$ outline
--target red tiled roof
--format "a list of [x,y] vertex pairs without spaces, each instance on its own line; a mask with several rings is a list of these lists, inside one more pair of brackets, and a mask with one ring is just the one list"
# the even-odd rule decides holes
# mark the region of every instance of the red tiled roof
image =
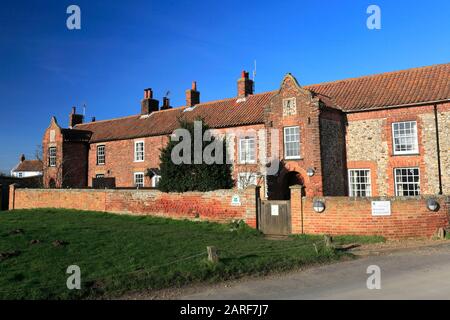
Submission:
[[198,104],[191,111],[186,107],[175,108],[151,113],[148,117],[139,115],[131,116],[109,120],[99,121],[77,125],[74,128],[92,132],[91,142],[107,141],[111,140],[137,138],[139,137],[152,136],[172,133],[178,126],[178,119],[193,120],[201,117],[212,128],[222,128],[263,123],[263,112],[262,108],[268,103],[269,99],[273,96],[274,92],[267,92],[249,96],[240,102],[237,98],[232,98]]
[[335,104],[341,109],[348,112],[355,111],[359,111],[418,103],[450,99],[450,63],[445,64],[436,65],[368,76],[308,86],[304,88],[331,98]]
[[[328,106],[340,109],[346,112],[369,110],[394,106],[450,99],[450,63],[406,70],[307,86],[303,87],[313,92]],[[138,115],[77,125],[74,128],[92,132],[91,142],[96,142],[168,134],[178,127],[178,118],[193,120],[200,117],[212,128],[222,128],[263,123],[263,108],[277,91],[272,91],[248,96],[244,101],[240,101],[236,98],[232,98],[198,104],[190,111],[186,111],[186,107],[177,108],[155,112],[146,117]]]
[[24,160],[12,171],[17,172],[43,171],[43,165],[42,161],[38,160]]

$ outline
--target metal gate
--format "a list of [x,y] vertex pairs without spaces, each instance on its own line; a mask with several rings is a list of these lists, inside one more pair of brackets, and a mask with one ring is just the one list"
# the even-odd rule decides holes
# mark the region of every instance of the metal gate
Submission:
[[261,201],[260,205],[259,216],[259,230],[268,235],[287,235],[291,234],[291,222],[290,201],[289,200],[285,201]]

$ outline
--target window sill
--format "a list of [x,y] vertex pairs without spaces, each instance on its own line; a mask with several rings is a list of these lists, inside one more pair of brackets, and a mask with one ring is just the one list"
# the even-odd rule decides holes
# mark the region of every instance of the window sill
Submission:
[[283,160],[289,161],[302,160],[303,160],[303,157],[287,157]]
[[141,163],[145,161],[146,160],[134,160],[134,163]]
[[391,157],[404,156],[420,156],[420,153],[416,152],[412,152],[414,153],[397,153],[391,154]]
[[408,195],[410,196],[402,195],[395,195],[394,197],[398,198],[407,199],[413,199],[411,198],[420,199],[421,197],[421,195]]

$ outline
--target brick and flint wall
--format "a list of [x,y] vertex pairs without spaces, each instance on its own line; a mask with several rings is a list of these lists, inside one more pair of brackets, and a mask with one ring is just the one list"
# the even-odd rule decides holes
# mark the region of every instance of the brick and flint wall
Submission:
[[[348,169],[371,169],[372,179],[372,196],[391,196],[395,195],[394,178],[394,168],[409,167],[418,167],[420,171],[420,186],[422,195],[435,195],[439,193],[438,157],[434,105],[430,105],[352,113],[347,114],[348,123],[346,135],[347,165]],[[438,119],[442,188],[442,193],[446,195],[450,194],[450,138],[450,129],[449,125],[450,119],[450,103],[436,104]],[[417,121],[419,153],[411,155],[394,155],[392,137],[392,122]]]

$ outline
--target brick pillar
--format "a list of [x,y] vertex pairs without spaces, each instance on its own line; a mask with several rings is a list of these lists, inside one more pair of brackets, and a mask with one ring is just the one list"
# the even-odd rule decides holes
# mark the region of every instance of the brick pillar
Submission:
[[244,190],[245,203],[241,204],[246,206],[245,211],[245,220],[246,224],[253,228],[258,228],[258,219],[260,204],[260,186],[250,185]]
[[11,184],[9,187],[9,203],[8,210],[14,210],[15,206],[15,194],[16,184]]
[[290,187],[291,201],[290,199],[291,222],[291,230],[292,234],[303,234],[303,224],[302,220],[303,216],[302,207],[302,198],[303,190],[304,186],[299,185],[295,185]]

